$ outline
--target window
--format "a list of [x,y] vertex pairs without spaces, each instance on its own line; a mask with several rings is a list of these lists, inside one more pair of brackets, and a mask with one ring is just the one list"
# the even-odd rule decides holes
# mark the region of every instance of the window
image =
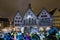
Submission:
[[31,16],[33,16],[32,13]]
[[18,21],[19,23],[19,20]]
[[47,17],[47,15],[41,15],[41,17]]
[[24,23],[25,25],[25,21],[24,19]]
[[17,24],[14,25],[17,26]]
[[15,24],[15,26],[20,26],[20,24]]
[[50,18],[45,18],[46,22],[47,20],[50,21]]
[[14,21],[17,22],[17,20]]
[[30,15],[30,13],[29,11],[27,15]]
[[60,16],[52,16],[57,18],[58,17],[60,17]]
[[19,18],[20,20],[20,17]]
[[47,13],[43,13],[41,14],[45,14]]
[[18,21],[21,22],[23,21]]
[[44,20],[43,18],[42,20]]
[[43,14],[43,13],[42,12],[42,14]]
[[36,20],[33,19],[32,23],[35,25],[36,24]]
[[45,12],[44,14],[46,14]]
[[31,13],[29,12],[28,12],[29,14]]

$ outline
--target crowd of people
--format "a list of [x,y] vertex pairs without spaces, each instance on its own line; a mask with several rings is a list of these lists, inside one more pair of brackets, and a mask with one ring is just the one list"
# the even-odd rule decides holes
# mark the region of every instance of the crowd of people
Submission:
[[[4,34],[3,38],[0,38],[0,40],[59,40],[60,37],[58,38],[59,35],[55,33],[57,33],[59,32],[55,29],[51,28],[52,29],[47,32],[43,31],[45,32],[41,32],[29,33],[27,32],[21,33],[21,31],[15,32],[9,32],[11,33],[7,32],[9,33],[4,33]],[[60,34],[60,32],[58,33]]]
[[52,39],[57,40],[56,36],[54,35],[46,35],[48,34],[45,35],[41,33],[32,33],[34,34],[24,33],[19,32],[15,33],[5,33],[3,38],[1,39],[0,40],[54,40]]
[[[6,40],[40,40],[40,35],[36,33],[32,34],[24,33],[17,32],[19,33],[8,33],[4,34],[4,35],[3,39]],[[42,37],[41,36],[41,38],[42,38]]]

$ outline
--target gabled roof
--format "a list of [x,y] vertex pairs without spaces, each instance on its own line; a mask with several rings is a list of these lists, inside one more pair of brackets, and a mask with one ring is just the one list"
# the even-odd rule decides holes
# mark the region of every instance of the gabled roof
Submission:
[[60,11],[58,10],[57,9],[53,15],[54,16],[60,16]]
[[18,15],[20,15],[21,19],[22,18],[20,14],[19,10],[17,10],[16,14],[13,19]]
[[48,13],[52,16],[54,14],[57,8],[54,9]]
[[40,11],[42,12],[39,12],[38,17],[39,19],[40,15],[43,15],[40,13],[44,12],[48,13],[49,16],[47,17],[50,17],[50,15],[48,11],[44,8]]
[[[52,16],[55,12],[57,8],[56,8],[49,12],[44,8],[42,9],[44,9],[49,13],[51,17],[52,17]],[[40,14],[40,11],[39,14],[37,16],[41,15]],[[41,11],[42,11],[42,10],[41,9]]]
[[49,13],[45,8],[42,8],[42,9],[37,16],[39,16],[42,11],[45,10]]
[[[33,11],[32,12],[31,4],[29,4],[27,10],[28,11],[26,11],[24,16],[29,13],[26,13],[30,10],[36,18],[37,18]],[[23,18],[24,18],[24,17],[23,16]]]

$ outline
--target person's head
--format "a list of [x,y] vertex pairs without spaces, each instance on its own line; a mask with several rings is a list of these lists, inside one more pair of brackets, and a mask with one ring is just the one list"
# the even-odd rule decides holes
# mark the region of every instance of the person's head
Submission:
[[11,35],[9,32],[8,35]]

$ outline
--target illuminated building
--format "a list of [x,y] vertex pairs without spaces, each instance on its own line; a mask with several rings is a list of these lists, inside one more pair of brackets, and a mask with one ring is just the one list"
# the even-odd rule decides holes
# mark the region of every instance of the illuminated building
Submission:
[[17,13],[14,18],[14,26],[17,27],[18,26],[22,29],[21,27],[25,27],[26,29],[25,30],[30,31],[28,30],[27,29],[30,29],[30,27],[37,27],[37,20],[36,22],[37,18],[33,11],[32,12],[31,4],[29,4],[27,11],[26,11],[24,16],[22,17],[24,18],[21,17],[19,11]]
[[29,6],[23,18],[24,24],[22,25],[36,25],[36,21],[37,17],[36,16],[33,12],[31,6],[31,4],[29,4]]
[[32,28],[37,27],[37,20],[36,22],[37,18],[33,11],[32,12],[31,4],[29,4],[27,11],[26,11],[24,16],[23,19],[23,24],[27,33],[28,32],[31,30],[31,26]]
[[[46,9],[42,9],[41,12],[38,14],[38,17],[34,14],[34,12],[32,11],[31,4],[29,4],[27,11],[25,12],[25,15],[22,18],[21,15],[20,15],[19,10],[15,16],[14,18],[14,25],[16,28],[18,25],[19,27],[24,27],[24,28],[22,28],[21,30],[25,28],[26,31],[28,32],[28,31],[30,31],[31,29],[34,29],[35,30],[35,29],[39,29],[40,27],[46,28],[47,31],[50,27],[52,27],[52,15],[53,15],[56,9],[54,9],[53,10],[49,12]],[[34,29],[34,28],[36,28]]]
[[60,28],[60,11],[58,10],[56,10],[52,17],[53,19],[53,27]]
[[39,21],[39,25],[45,27],[49,27],[47,26],[52,27],[52,18],[50,14],[46,9],[42,9],[42,11],[40,12],[38,17]]
[[13,22],[16,33],[18,31],[21,31],[22,27],[22,18],[19,12],[19,9],[14,17],[13,21],[15,22]]
[[14,18],[14,26],[21,26],[22,24],[22,18],[19,12],[19,11],[18,9],[17,13]]

